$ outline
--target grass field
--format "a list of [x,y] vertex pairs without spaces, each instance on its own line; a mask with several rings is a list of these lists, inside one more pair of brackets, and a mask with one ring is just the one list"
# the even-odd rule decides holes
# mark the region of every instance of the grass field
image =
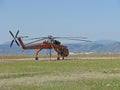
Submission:
[[[0,90],[120,90],[120,60],[119,58],[113,59],[115,58],[109,59],[90,59],[70,60],[69,59],[65,60],[55,61],[56,60],[51,61],[41,60],[39,61],[25,60],[19,61],[21,60],[15,60],[15,57],[14,60],[1,60],[0,63]],[[117,57],[119,57],[119,55],[114,56]],[[83,55],[82,57],[87,57]],[[100,57],[103,57],[101,54]],[[109,56],[104,56],[107,57],[111,57]],[[9,58],[8,56],[7,59]]]

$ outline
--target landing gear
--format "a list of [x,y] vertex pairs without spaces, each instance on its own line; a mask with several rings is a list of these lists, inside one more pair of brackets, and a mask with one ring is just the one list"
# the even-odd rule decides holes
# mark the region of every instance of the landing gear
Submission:
[[35,57],[35,60],[38,60],[38,57]]
[[60,60],[59,56],[58,58],[57,56],[57,60]]
[[[57,60],[60,60],[60,57],[57,57]],[[64,60],[64,57],[61,58]]]
[[36,55],[35,60],[38,60],[38,53],[39,53],[41,49],[36,49],[35,53],[36,51]]

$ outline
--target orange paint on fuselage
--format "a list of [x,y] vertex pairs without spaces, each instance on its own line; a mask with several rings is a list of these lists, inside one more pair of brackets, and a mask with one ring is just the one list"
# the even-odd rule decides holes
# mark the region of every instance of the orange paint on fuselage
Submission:
[[28,45],[24,45],[24,44],[21,38],[18,38],[18,40],[24,50],[29,49],[36,49],[36,54],[37,56],[39,52],[43,49],[52,49],[52,48],[57,52],[58,56],[59,58],[59,56],[63,57],[63,58],[68,56],[69,54],[69,50],[68,52],[67,46],[61,45],[62,44],[51,43],[47,41],[43,41],[43,43],[37,44]]

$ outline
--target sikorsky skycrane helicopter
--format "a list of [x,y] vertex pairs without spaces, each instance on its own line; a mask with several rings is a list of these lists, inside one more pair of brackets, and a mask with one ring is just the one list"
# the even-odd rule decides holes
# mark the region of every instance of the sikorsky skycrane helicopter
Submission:
[[[50,60],[51,58],[51,49],[54,49],[57,53],[57,60],[61,59],[60,58],[61,56],[63,60],[65,56],[66,58],[69,54],[69,51],[67,47],[67,46],[61,44],[61,42],[55,39],[61,39],[74,40],[81,41],[92,42],[85,37],[54,37],[50,35],[47,37],[45,37],[33,38],[29,40],[35,40],[30,42],[26,44],[24,44],[24,43],[22,39],[22,38],[26,38],[27,36],[22,37],[18,37],[19,31],[19,29],[14,37],[13,33],[10,31],[9,31],[11,35],[13,38],[12,43],[11,41],[10,47],[12,47],[14,41],[15,42],[16,42],[17,45],[22,47],[23,50],[31,49],[35,49],[36,54],[35,56],[35,60],[38,60],[38,53],[43,49],[50,49]],[[40,42],[38,41],[42,41],[42,43],[37,43],[35,42]]]

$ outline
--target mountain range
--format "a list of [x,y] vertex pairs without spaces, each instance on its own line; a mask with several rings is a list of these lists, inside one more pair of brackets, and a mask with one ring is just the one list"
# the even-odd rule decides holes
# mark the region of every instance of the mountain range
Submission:
[[[87,43],[86,42],[78,43],[64,44],[65,45],[68,47],[70,53],[88,53],[86,54],[93,53],[105,53],[103,54],[108,53],[120,53],[120,42],[116,41],[108,40],[98,40],[100,41],[95,41]],[[23,52],[22,52],[23,50],[14,43],[14,44],[11,49],[9,46],[10,46],[10,42],[8,42],[6,43],[0,44],[0,55],[34,55],[35,53],[35,51],[33,50],[27,50]],[[45,49],[41,51],[40,54],[49,54],[49,50],[45,50]],[[52,52],[53,53],[55,53],[53,49]]]

